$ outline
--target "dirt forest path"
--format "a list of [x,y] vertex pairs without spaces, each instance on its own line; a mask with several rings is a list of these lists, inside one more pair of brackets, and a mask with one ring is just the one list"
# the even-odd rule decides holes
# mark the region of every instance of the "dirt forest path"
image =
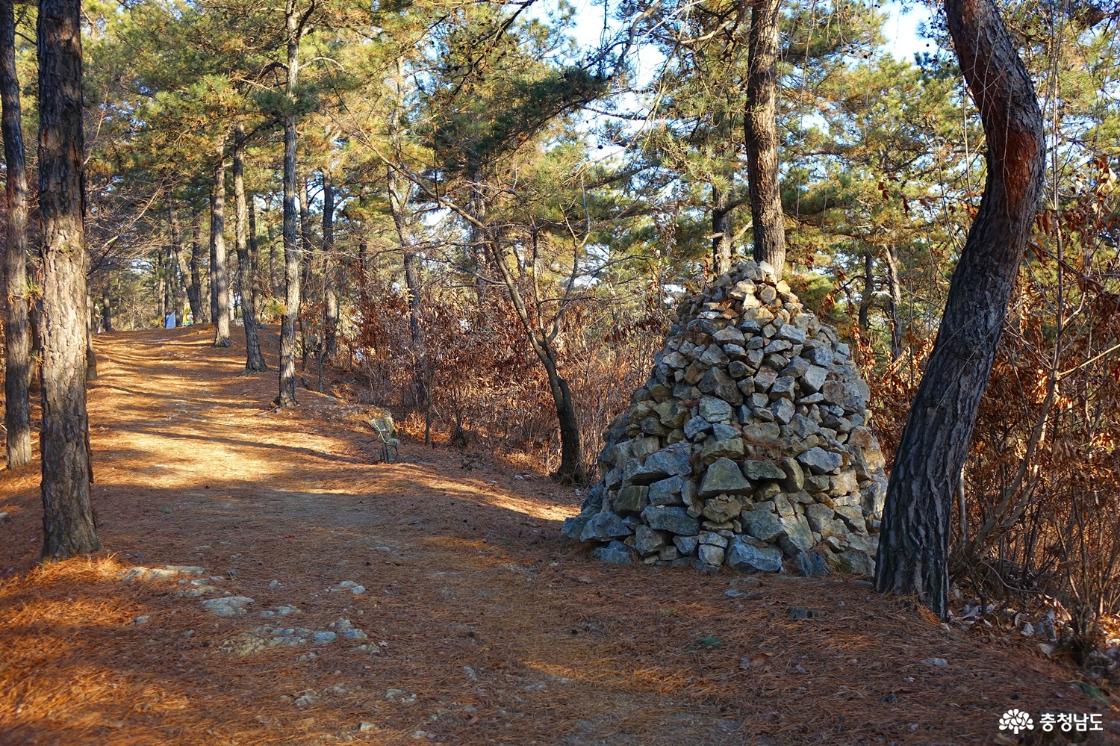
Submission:
[[[751,578],[599,565],[559,536],[560,521],[576,511],[578,496],[541,477],[522,479],[497,467],[464,471],[457,452],[404,443],[399,464],[374,464],[377,449],[367,434],[315,416],[314,408],[272,413],[275,374],[242,375],[242,348],[212,349],[207,328],[102,335],[97,339],[100,375],[90,390],[95,499],[104,553],[36,569],[39,545],[38,466],[3,476],[0,486],[0,649],[0,742],[7,744],[293,743],[598,744],[988,743],[996,739],[998,714],[1011,707],[1101,712],[1107,707],[1071,686],[1073,674],[1022,645],[985,644],[869,592],[852,578]],[[242,615],[217,617],[202,604],[228,595],[251,598]],[[130,567],[200,566],[173,576],[122,577]]]

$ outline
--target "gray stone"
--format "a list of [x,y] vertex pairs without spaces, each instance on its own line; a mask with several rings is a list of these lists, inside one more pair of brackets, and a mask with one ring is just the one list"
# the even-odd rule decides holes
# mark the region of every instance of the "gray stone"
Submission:
[[733,496],[725,494],[720,494],[706,500],[701,514],[709,520],[719,523],[727,522],[737,517],[742,509],[742,502]]
[[582,514],[564,519],[562,526],[562,534],[566,537],[574,541],[579,541],[582,533],[587,523],[593,514]]
[[778,465],[771,461],[755,460],[745,460],[742,465],[742,470],[746,477],[752,480],[759,481],[772,481],[785,479],[786,473]]
[[781,339],[789,340],[789,341],[800,344],[806,342],[806,336],[805,331],[793,325],[785,324],[778,330],[777,336]]
[[728,402],[721,399],[709,396],[703,396],[699,403],[699,416],[711,423],[720,422],[730,422],[732,415],[732,407]]
[[613,564],[631,564],[633,560],[629,548],[624,544],[617,540],[613,540],[606,546],[601,546],[592,551],[592,557],[606,563]]
[[649,506],[642,512],[641,517],[648,526],[654,529],[668,531],[674,534],[686,536],[696,536],[699,532],[699,523],[697,519],[689,515],[684,508],[672,506]]
[[815,447],[798,456],[798,461],[813,472],[819,474],[834,472],[840,468],[843,462],[841,455],[833,452],[827,451],[819,447]]
[[734,569],[745,572],[780,572],[782,568],[782,552],[774,546],[738,535],[731,543],[727,553],[727,564]]
[[713,367],[706,372],[698,384],[698,388],[704,393],[715,396],[732,405],[736,405],[742,402],[742,395],[737,386],[736,381],[720,368]]
[[813,365],[809,367],[800,377],[801,385],[803,390],[809,393],[815,393],[821,390],[825,383],[827,378],[828,372],[827,368]]
[[852,412],[862,412],[866,407],[867,400],[869,396],[869,389],[866,383],[857,379],[849,379],[841,381],[828,381],[823,385],[821,390],[827,400],[841,406],[844,410]]
[[656,531],[645,525],[640,525],[635,529],[634,540],[634,549],[640,554],[645,556],[655,553],[666,544],[664,534]]
[[793,398],[796,392],[796,381],[793,377],[787,376],[778,376],[770,387],[769,391],[771,398],[781,397],[789,399]]
[[713,337],[717,342],[726,343],[743,344],[745,340],[743,333],[733,326],[727,326],[715,333]]
[[697,550],[699,541],[697,536],[693,536],[675,535],[672,541],[679,553],[684,556],[692,556]]
[[220,617],[230,617],[241,616],[245,614],[247,606],[254,603],[254,599],[243,596],[228,596],[220,598],[210,599],[202,602],[203,608],[210,613]]
[[706,544],[726,548],[729,542],[728,538],[714,531],[702,531],[698,536],[700,544]]
[[648,502],[653,505],[674,505],[683,503],[682,494],[683,479],[679,476],[673,476],[666,479],[660,480],[651,484],[648,489]]
[[711,423],[702,416],[697,415],[688,420],[685,424],[683,429],[686,437],[691,440],[695,440],[701,435],[712,427]]
[[814,365],[822,367],[827,367],[831,365],[833,361],[833,354],[830,346],[814,342],[805,346],[802,352],[802,356],[809,362]]
[[741,438],[737,436],[723,441],[711,436],[705,443],[700,455],[702,461],[709,462],[718,458],[727,458],[734,459],[741,458],[745,452],[745,444]]
[[649,488],[644,486],[631,485],[625,487],[616,494],[612,500],[612,506],[615,512],[624,515],[630,513],[639,513],[646,506]]
[[790,399],[785,398],[781,398],[772,403],[769,410],[773,415],[774,419],[781,424],[786,424],[791,421],[796,412],[795,406]]
[[674,475],[686,475],[691,474],[690,454],[690,446],[686,441],[670,445],[655,452],[645,458],[641,465],[631,473],[630,480],[636,484],[645,484]]
[[829,568],[824,558],[816,551],[799,552],[793,559],[795,568],[800,575],[808,577],[824,576],[829,574]]
[[781,481],[782,488],[791,492],[798,492],[804,488],[805,480],[804,472],[796,458],[786,457],[781,460],[781,466],[784,475]]
[[729,358],[718,345],[712,343],[699,358],[699,362],[706,366],[721,366],[725,365],[729,362]]
[[337,633],[333,631],[325,630],[313,632],[312,638],[312,642],[317,645],[324,645],[334,642],[337,638]]
[[596,514],[587,522],[580,536],[580,541],[584,542],[591,541],[597,541],[601,542],[608,541],[613,538],[628,536],[633,532],[618,514],[609,511]]
[[745,532],[751,536],[764,542],[773,542],[784,536],[785,530],[778,516],[768,510],[757,510],[743,511],[740,516]]
[[736,463],[728,458],[719,458],[709,466],[705,473],[699,489],[699,495],[704,498],[711,497],[722,493],[729,494],[745,494],[751,490],[751,486]]
[[717,567],[723,563],[725,552],[724,548],[708,544],[700,544],[698,548],[698,556],[701,562],[705,564]]

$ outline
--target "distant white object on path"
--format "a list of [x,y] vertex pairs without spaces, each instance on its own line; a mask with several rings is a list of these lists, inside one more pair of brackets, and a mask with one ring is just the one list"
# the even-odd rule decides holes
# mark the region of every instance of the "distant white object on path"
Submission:
[[172,329],[176,328],[176,314],[173,310],[166,315],[165,320],[165,329]]

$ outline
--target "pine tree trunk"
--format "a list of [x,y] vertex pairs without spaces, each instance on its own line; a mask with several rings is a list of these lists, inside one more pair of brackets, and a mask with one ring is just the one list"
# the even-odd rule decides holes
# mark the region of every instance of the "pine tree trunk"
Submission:
[[99,549],[90,494],[92,477],[86,397],[86,375],[88,334],[87,292],[87,258],[84,242],[84,225],[81,36],[80,0],[40,0],[38,19],[39,104],[39,199],[43,237],[43,334],[44,338],[41,451],[44,541],[43,558],[58,559]]
[[992,0],[945,0],[947,23],[965,79],[981,115],[987,142],[987,177],[981,204],[952,279],[939,331],[905,427],[891,474],[878,551],[876,586],[879,591],[916,595],[943,618],[947,615],[949,522],[954,489],[969,448],[980,399],[985,389],[1002,331],[1010,294],[1032,225],[1041,190],[1045,153],[1042,119],[1033,85]]
[[732,240],[733,228],[731,218],[731,209],[727,204],[727,200],[719,189],[713,185],[712,190],[712,210],[711,208],[713,241],[712,245],[713,271],[716,276],[721,275],[731,270],[732,260]]
[[224,142],[218,146],[217,162],[214,168],[210,201],[211,212],[210,235],[212,305],[215,333],[213,344],[216,347],[228,347],[231,343],[230,331],[231,319],[230,287],[227,252],[224,238],[225,222],[225,148]]
[[898,266],[897,249],[890,245],[885,252],[889,298],[889,306],[888,310],[891,323],[891,352],[892,360],[898,360],[902,354],[903,342],[906,331],[905,323],[901,316],[902,309],[900,285],[898,275]]
[[341,279],[337,270],[337,263],[334,255],[334,229],[335,191],[329,175],[324,170],[323,179],[323,207],[322,226],[323,230],[322,267],[324,282],[324,307],[323,354],[326,360],[332,360],[337,352],[337,333],[339,321],[339,309],[338,286]]
[[201,247],[199,239],[199,219],[196,212],[193,226],[190,258],[189,262],[190,282],[187,293],[193,324],[201,324],[204,320],[202,299],[201,262]]
[[[296,321],[299,315],[302,254],[298,224],[300,210],[296,169],[297,143],[297,128],[296,115],[289,111],[284,118],[283,197],[283,237],[286,287],[284,311],[282,316],[279,373],[279,392],[276,402],[281,407],[296,406],[296,395],[295,344]],[[294,0],[288,0],[286,10],[287,50],[287,79],[286,90],[289,106],[294,106],[297,89],[299,68],[298,49],[301,31]]]
[[747,111],[745,118],[745,137],[748,171],[748,181],[754,243],[753,252],[755,260],[768,262],[780,277],[784,269],[786,249],[784,223],[778,176],[778,145],[776,111],[777,73],[780,8],[780,0],[758,0],[752,7],[748,46]]
[[870,310],[873,302],[874,290],[874,283],[873,272],[874,264],[872,255],[869,251],[864,257],[863,285],[858,312],[858,323],[860,330],[866,333],[868,331],[870,322]]
[[248,215],[248,247],[250,258],[251,285],[250,290],[251,299],[255,309],[259,306],[261,294],[261,278],[260,257],[257,234],[255,199],[251,197],[247,199]]
[[240,146],[235,146],[232,156],[232,172],[236,214],[235,237],[235,248],[237,253],[241,292],[242,315],[246,341],[246,370],[255,372],[267,370],[259,342],[259,329],[252,289],[253,282],[248,242],[249,224],[249,213],[244,184],[244,166]]
[[185,309],[187,305],[187,277],[189,271],[181,249],[179,232],[173,204],[168,203],[169,246],[170,258],[175,279],[174,307],[176,314],[176,326],[182,326],[184,321]]
[[2,105],[2,132],[6,166],[7,236],[0,294],[4,311],[5,375],[5,416],[7,468],[11,469],[29,464],[32,458],[29,391],[31,376],[31,338],[30,334],[27,271],[27,256],[28,186],[21,118],[20,90],[15,59],[15,25],[13,0],[0,0],[0,101]]

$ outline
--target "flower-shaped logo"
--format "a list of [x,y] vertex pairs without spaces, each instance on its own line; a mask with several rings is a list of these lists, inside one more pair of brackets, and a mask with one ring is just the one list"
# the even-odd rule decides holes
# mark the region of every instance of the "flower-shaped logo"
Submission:
[[1017,735],[1024,731],[1034,729],[1034,723],[1032,718],[1027,712],[1016,709],[1011,709],[1004,713],[999,720],[999,730],[1004,731],[1011,731],[1012,734]]

